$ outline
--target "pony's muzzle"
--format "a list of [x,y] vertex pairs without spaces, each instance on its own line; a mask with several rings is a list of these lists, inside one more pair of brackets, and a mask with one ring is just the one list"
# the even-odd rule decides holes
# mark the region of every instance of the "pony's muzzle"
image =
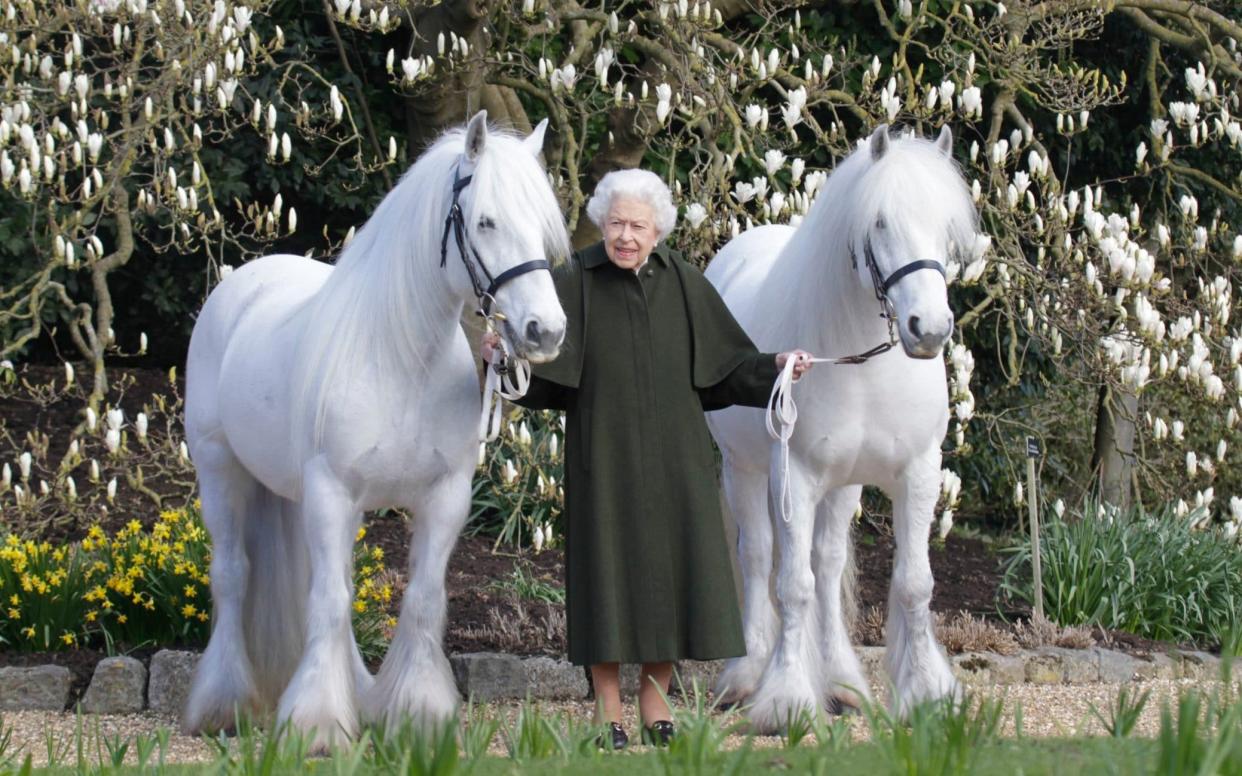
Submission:
[[550,324],[537,318],[529,318],[521,330],[523,335],[521,348],[524,352],[524,356],[533,362],[539,363],[552,360],[557,354],[565,336],[565,327],[563,323],[558,324]]
[[950,311],[943,325],[931,326],[917,315],[911,315],[906,320],[903,335],[909,335],[901,337],[903,348],[907,355],[913,358],[928,359],[938,357],[941,353],[946,342],[952,335],[955,325],[954,317]]

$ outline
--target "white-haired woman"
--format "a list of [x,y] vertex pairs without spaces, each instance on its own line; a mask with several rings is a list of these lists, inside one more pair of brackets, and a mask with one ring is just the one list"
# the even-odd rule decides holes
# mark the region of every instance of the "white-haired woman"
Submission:
[[[535,368],[530,390],[520,403],[531,408],[561,409],[567,413],[564,475],[568,652],[572,663],[590,666],[600,722],[610,723],[611,746],[623,748],[629,740],[620,722],[619,664],[640,663],[639,709],[645,739],[664,744],[674,733],[666,697],[675,660],[724,658],[745,654],[731,565],[720,512],[713,452],[702,412],[735,404],[763,406],[786,359],[797,358],[795,377],[811,366],[803,351],[760,354],[700,272],[660,245],[675,225],[677,213],[667,186],[652,172],[625,169],[604,176],[587,206],[587,214],[603,233],[603,240],[578,252],[554,276],[569,322],[560,358]],[[489,360],[495,337],[486,337],[482,355]]]

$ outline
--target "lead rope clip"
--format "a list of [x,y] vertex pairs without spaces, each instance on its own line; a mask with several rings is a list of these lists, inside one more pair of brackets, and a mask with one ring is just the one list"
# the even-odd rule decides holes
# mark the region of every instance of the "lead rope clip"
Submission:
[[509,355],[509,350],[502,335],[500,342],[493,350],[486,373],[483,395],[483,405],[478,430],[481,444],[485,445],[498,438],[503,417],[503,400],[514,401],[523,397],[529,388],[531,372],[531,367],[527,359]]

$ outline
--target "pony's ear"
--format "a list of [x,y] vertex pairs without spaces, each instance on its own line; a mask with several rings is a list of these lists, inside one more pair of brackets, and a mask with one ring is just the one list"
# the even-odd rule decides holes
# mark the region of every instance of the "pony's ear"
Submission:
[[487,136],[487,110],[480,110],[470,121],[466,129],[465,144],[465,156],[470,161],[475,161],[481,154],[486,144]]
[[952,157],[953,135],[949,125],[945,124],[942,128],[936,140],[936,146],[945,156]]
[[871,157],[873,161],[877,161],[883,157],[889,146],[888,124],[881,124],[873,131],[869,142]]
[[548,119],[545,118],[539,122],[530,135],[523,140],[523,145],[536,159],[542,153],[544,137],[548,124]]

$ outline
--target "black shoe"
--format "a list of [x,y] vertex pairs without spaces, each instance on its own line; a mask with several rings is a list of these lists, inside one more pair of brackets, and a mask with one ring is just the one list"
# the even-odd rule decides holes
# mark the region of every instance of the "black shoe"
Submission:
[[658,746],[667,746],[675,735],[675,731],[674,724],[668,720],[661,720],[655,722],[648,727],[644,727],[642,731],[642,737],[643,743]]
[[625,749],[629,741],[628,736],[622,726],[616,722],[610,722],[609,729],[596,738],[597,747],[604,750],[610,750],[619,751]]

